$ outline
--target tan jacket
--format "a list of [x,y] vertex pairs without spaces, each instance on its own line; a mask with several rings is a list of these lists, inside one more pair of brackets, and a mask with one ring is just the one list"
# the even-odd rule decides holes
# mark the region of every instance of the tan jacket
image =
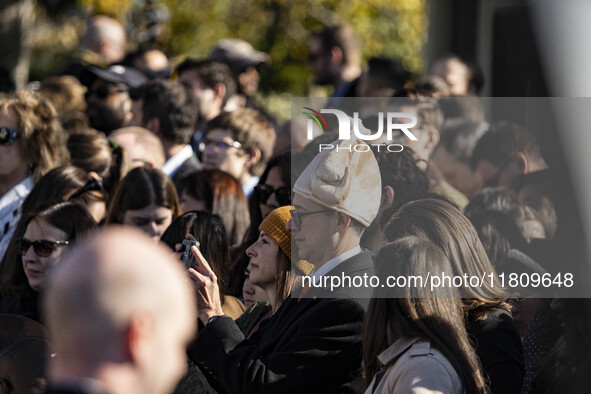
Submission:
[[393,362],[387,369],[376,387],[376,376],[364,394],[379,393],[397,393],[430,394],[434,393],[455,394],[463,394],[463,390],[460,378],[452,365],[438,350],[431,346],[430,341],[423,341],[417,338],[400,338],[377,357],[383,366]]

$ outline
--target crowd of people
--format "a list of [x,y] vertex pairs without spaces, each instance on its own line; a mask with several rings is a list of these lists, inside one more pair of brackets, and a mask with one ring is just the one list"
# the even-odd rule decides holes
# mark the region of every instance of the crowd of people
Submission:
[[[175,65],[157,48],[141,48],[125,53],[125,30],[113,19],[100,15],[89,19],[76,59],[61,74],[0,96],[0,392],[99,393],[529,393],[585,393],[591,382],[591,324],[584,313],[588,300],[553,297],[530,287],[515,289],[499,286],[501,276],[510,274],[551,275],[561,272],[556,240],[569,234],[553,184],[553,173],[533,132],[522,125],[488,117],[477,96],[485,83],[478,66],[452,54],[437,60],[426,75],[414,78],[394,59],[374,57],[363,68],[360,41],[350,25],[323,27],[308,38],[308,65],[315,83],[335,88],[324,108],[351,110],[352,98],[375,97],[370,105],[359,109],[364,127],[374,129],[380,112],[412,115],[416,122],[409,135],[387,133],[403,150],[380,149],[355,133],[352,140],[340,140],[335,128],[315,129],[311,142],[300,115],[281,125],[256,102],[260,70],[271,58],[240,39],[221,39],[207,59],[186,59]],[[477,286],[446,287],[402,286],[393,293],[380,286],[335,284],[333,278],[416,277],[439,272],[451,275],[491,278]]]

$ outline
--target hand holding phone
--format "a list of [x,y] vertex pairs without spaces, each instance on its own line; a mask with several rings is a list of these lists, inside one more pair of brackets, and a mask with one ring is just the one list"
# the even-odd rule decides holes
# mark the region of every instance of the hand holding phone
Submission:
[[186,270],[193,267],[195,263],[195,259],[191,251],[191,246],[195,246],[198,248],[200,247],[200,243],[198,241],[186,239],[182,241],[182,245],[185,247],[182,258],[183,264]]

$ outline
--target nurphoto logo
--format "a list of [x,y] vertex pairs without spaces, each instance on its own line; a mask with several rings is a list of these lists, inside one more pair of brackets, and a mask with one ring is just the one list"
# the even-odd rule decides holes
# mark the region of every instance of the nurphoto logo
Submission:
[[[307,139],[311,141],[314,137],[314,121],[318,125],[323,132],[328,132],[328,126],[323,114],[331,114],[337,117],[338,125],[338,140],[344,140],[359,139],[365,141],[383,141],[384,129],[384,117],[386,117],[386,143],[370,144],[377,147],[378,152],[381,147],[385,147],[389,152],[400,152],[405,148],[400,144],[389,144],[393,139],[393,132],[399,130],[411,140],[416,141],[417,137],[409,130],[417,125],[417,119],[415,114],[400,112],[378,112],[378,130],[373,132],[364,127],[359,117],[358,112],[354,112],[352,118],[343,111],[335,109],[321,109],[317,111],[309,107],[302,107],[308,111],[302,112],[309,117],[307,124]],[[368,144],[356,144],[346,147],[349,151],[353,150],[358,151],[367,151],[370,149]],[[319,151],[326,150],[335,149],[334,144],[319,144]],[[336,146],[336,150],[344,148]],[[351,132],[354,134],[353,139]]]

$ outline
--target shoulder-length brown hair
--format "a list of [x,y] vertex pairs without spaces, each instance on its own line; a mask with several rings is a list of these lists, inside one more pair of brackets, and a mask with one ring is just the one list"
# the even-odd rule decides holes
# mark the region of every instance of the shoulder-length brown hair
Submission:
[[[406,203],[399,210],[386,224],[384,230],[387,240],[391,242],[403,237],[411,235],[421,236],[435,243],[444,253],[451,264],[454,275],[471,277],[476,276],[481,279],[484,274],[486,279],[481,286],[469,286],[462,288],[464,298],[463,303],[465,313],[469,319],[485,319],[494,308],[502,308],[510,312],[510,307],[506,301],[507,294],[501,289],[499,279],[473,226],[467,218],[456,208],[444,201],[435,199],[423,199]],[[494,286],[491,285],[490,277],[492,276]]]
[[227,236],[230,246],[238,246],[242,241],[250,223],[247,198],[245,196],[240,182],[231,175],[223,171],[216,169],[205,169],[192,174],[183,180],[181,196],[184,192],[193,198],[204,202],[207,210],[214,214],[219,215],[222,219],[226,230]]
[[0,96],[0,111],[15,114],[18,122],[18,132],[25,157],[30,164],[35,181],[39,180],[43,175],[53,168],[69,164],[70,157],[66,146],[67,136],[61,125],[56,111],[50,101],[43,96],[30,91],[20,91],[14,94]]
[[[400,338],[429,340],[433,346],[439,350],[452,365],[462,381],[463,389],[466,393],[488,393],[478,358],[468,338],[459,293],[454,287],[439,287],[432,289],[426,286],[409,286],[396,288],[396,294],[383,293],[378,289],[371,300],[365,317],[363,340],[364,348],[364,374],[367,387],[382,367],[377,356]],[[409,235],[381,249],[376,259],[376,273],[384,279],[388,276],[409,278],[417,276],[425,277],[428,272],[445,272],[449,274],[452,269],[448,260],[437,246],[429,240]],[[426,374],[430,371],[417,371]]]
[[175,187],[171,179],[160,170],[149,167],[138,167],[129,172],[117,187],[108,208],[106,223],[121,223],[124,215],[129,210],[137,210],[142,209],[152,204],[165,207],[172,210],[173,216],[173,220],[179,216],[180,211],[178,199]]

